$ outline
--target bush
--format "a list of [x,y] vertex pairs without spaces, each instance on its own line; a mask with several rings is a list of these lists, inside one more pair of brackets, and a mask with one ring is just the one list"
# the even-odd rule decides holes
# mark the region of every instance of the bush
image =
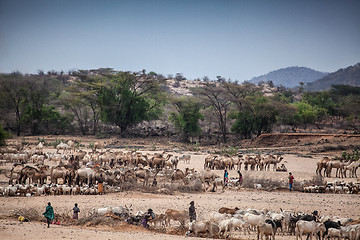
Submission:
[[287,188],[286,181],[280,180],[274,180],[266,178],[255,178],[246,173],[244,173],[243,176],[243,181],[242,186],[246,188],[254,189],[256,184],[260,184],[261,185],[261,189],[267,191],[271,191],[279,189],[283,189]]
[[10,137],[10,134],[3,129],[2,125],[0,125],[0,146],[5,146],[6,144],[5,140]]
[[56,139],[55,141],[47,143],[45,141],[45,146],[47,144],[49,146],[54,146],[52,147],[56,148],[56,146],[60,144],[62,141],[63,143],[63,139]]

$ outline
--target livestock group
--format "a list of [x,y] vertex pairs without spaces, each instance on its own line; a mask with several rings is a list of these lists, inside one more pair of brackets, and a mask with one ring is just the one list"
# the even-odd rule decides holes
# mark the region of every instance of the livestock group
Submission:
[[[190,166],[191,154],[172,154],[164,152],[156,152],[152,153],[136,151],[121,151],[115,148],[108,148],[105,142],[94,142],[92,151],[75,149],[75,142],[70,140],[66,143],[62,142],[55,147],[56,151],[45,150],[43,142],[39,142],[36,146],[23,146],[18,143],[0,149],[0,157],[2,164],[13,164],[13,168],[5,173],[9,180],[9,186],[0,188],[0,194],[8,196],[26,196],[48,194],[98,194],[97,185],[100,179],[104,182],[106,191],[123,191],[125,187],[140,182],[145,187],[154,186],[160,183],[165,184],[169,182],[187,185],[195,183],[201,183],[201,189],[215,191],[220,187],[223,191],[226,187],[240,187],[241,171],[270,171],[272,166],[272,171],[287,171],[285,165],[278,166],[284,158],[280,155],[238,154],[231,156],[227,154],[221,155],[210,154],[204,158],[204,170],[198,170],[187,167],[184,171],[178,168],[179,161],[183,162],[186,166]],[[337,160],[331,160],[326,157],[318,161],[316,173],[321,176],[323,170],[327,177],[331,176],[331,172],[334,167],[341,176],[357,177],[356,172],[359,166],[359,160],[351,162],[344,162]],[[313,185],[303,185],[303,191],[320,193],[324,192],[333,193],[359,193],[359,183],[342,183],[336,181],[322,186]],[[238,170],[239,176],[224,179],[215,170]],[[254,184],[254,188],[262,188],[261,184]]]
[[[155,211],[154,218],[148,222],[155,228],[165,229],[172,228],[187,229],[185,235],[189,236],[217,238],[246,237],[250,239],[261,239],[266,238],[275,239],[275,235],[287,236],[288,239],[302,239],[305,237],[320,239],[343,239],[356,240],[360,239],[360,224],[359,220],[335,216],[320,215],[316,210],[308,214],[281,209],[277,212],[265,210],[230,208],[223,207],[218,210],[200,217],[201,220],[193,221],[189,221],[189,212],[182,210],[168,209],[163,213]],[[92,213],[103,215],[111,212],[119,216],[124,217],[128,223],[140,225],[146,213],[141,211],[134,212],[128,207],[105,207],[98,209],[94,209]]]
[[[105,192],[122,192],[128,186],[136,186],[140,189],[151,189],[160,190],[167,185],[177,185],[186,186],[200,184],[200,191],[216,191],[220,186],[222,190],[230,189],[239,190],[241,186],[241,172],[246,173],[281,172],[286,171],[284,156],[268,154],[238,154],[231,156],[227,154],[222,155],[210,154],[203,158],[203,164],[198,169],[192,168],[192,155],[181,153],[127,151],[123,151],[117,148],[109,148],[105,142],[95,143],[92,149],[76,149],[74,142],[70,140],[66,143],[62,142],[54,148],[45,148],[42,142],[35,146],[22,146],[18,144],[1,149],[0,156],[2,166],[12,167],[7,171],[2,171],[9,180],[9,186],[0,187],[0,194],[6,196],[77,195],[75,194],[94,195],[99,193],[98,184],[104,182]],[[173,227],[186,229],[186,236],[200,236],[225,238],[240,235],[255,236],[259,239],[265,236],[274,239],[277,234],[289,236],[293,235],[301,239],[303,235],[315,236],[323,238],[327,236],[348,239],[359,239],[359,224],[349,219],[340,217],[320,216],[316,214],[307,214],[291,211],[272,212],[265,210],[221,208],[215,212],[204,214],[190,223],[188,211],[169,209],[164,212],[155,212],[155,218],[148,222],[154,226],[164,228]],[[318,168],[316,172],[319,176],[324,174],[329,178],[333,169],[339,169],[338,177],[349,177],[355,180],[359,160],[339,164],[343,167],[336,168],[335,160],[324,158],[317,163]],[[303,191],[311,193],[359,193],[359,184],[335,180],[324,185],[303,185]],[[93,213],[102,215],[111,212],[126,219],[131,224],[141,223],[146,213],[139,211],[134,215],[129,207],[106,207],[99,209],[94,209]],[[219,171],[238,171],[238,176],[226,179]],[[254,188],[262,189],[260,184],[254,184]],[[179,169],[179,162],[183,168]]]

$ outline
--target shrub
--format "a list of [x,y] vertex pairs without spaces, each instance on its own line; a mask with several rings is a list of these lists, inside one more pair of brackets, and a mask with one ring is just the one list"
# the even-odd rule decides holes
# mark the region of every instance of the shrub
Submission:
[[10,137],[10,134],[3,129],[2,125],[0,125],[0,146],[2,146],[6,145],[6,144],[5,140]]

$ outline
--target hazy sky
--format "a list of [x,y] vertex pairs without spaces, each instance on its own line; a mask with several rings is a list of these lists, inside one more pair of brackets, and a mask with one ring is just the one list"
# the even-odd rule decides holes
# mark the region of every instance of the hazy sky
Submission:
[[116,70],[137,71],[144,69],[166,75],[180,73],[189,79],[206,76],[213,79],[218,75],[240,81],[249,79],[283,67],[296,66],[305,66],[320,71],[332,72],[360,62],[360,0],[354,0],[233,0],[157,0],[131,1],[91,0],[0,0],[0,72],[7,73],[17,70],[24,73],[35,73],[40,69],[45,71],[54,70],[91,69],[110,66]]

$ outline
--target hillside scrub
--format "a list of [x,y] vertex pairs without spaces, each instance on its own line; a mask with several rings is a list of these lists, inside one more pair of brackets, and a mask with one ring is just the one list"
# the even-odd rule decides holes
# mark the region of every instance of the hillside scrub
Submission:
[[[250,139],[264,133],[272,133],[275,127],[287,126],[288,131],[305,131],[309,127],[315,126],[319,132],[335,127],[350,133],[360,133],[360,87],[334,85],[331,90],[315,92],[297,91],[280,87],[276,88],[270,83],[252,84],[248,82],[240,83],[228,81],[221,77],[213,81],[197,81],[196,86],[190,84],[182,76],[179,86],[167,85],[166,79],[160,74],[143,70],[138,72],[116,71],[110,68],[101,68],[92,70],[82,70],[65,73],[50,72],[27,75],[16,72],[9,74],[0,74],[0,92],[3,97],[0,101],[1,123],[5,130],[19,135],[64,134],[75,134],[100,136],[150,136],[146,131],[182,140],[186,142],[196,142],[201,143],[211,139],[215,144],[227,142],[231,131],[239,139]],[[189,88],[184,91],[173,91],[173,88]],[[153,122],[157,124],[142,124]],[[140,129],[142,134],[138,134]]]

